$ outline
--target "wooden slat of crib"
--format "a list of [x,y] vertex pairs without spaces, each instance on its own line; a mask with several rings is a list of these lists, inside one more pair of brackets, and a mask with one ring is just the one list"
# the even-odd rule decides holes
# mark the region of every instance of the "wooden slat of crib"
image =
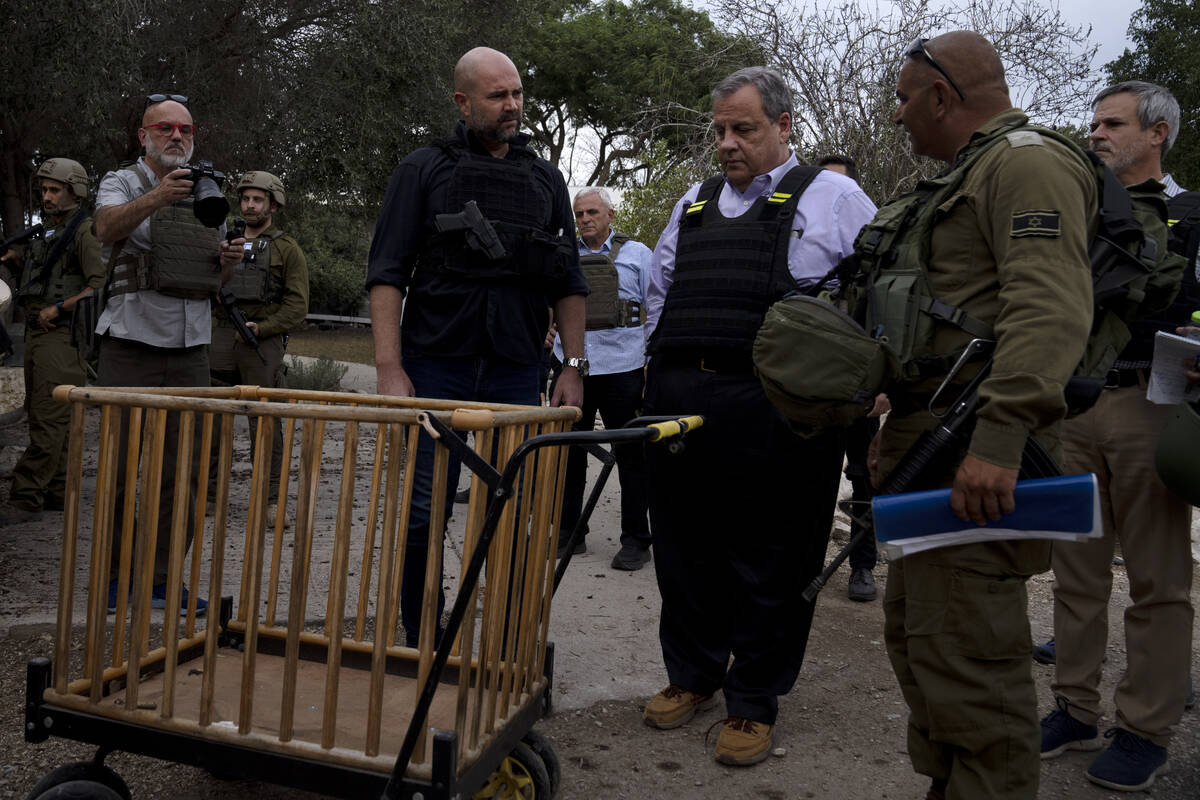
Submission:
[[238,731],[244,734],[252,730],[257,647],[257,631],[260,615],[262,574],[265,540],[265,512],[271,460],[271,438],[273,434],[273,421],[261,417],[257,428],[247,528],[243,581],[245,588],[245,602],[244,617],[246,621],[245,648],[243,655],[241,692],[238,721]]
[[[232,452],[234,417],[227,414],[221,416],[220,442],[218,447],[216,512],[214,517],[212,547],[212,559],[209,584],[212,595],[209,601],[218,601],[223,579],[223,567],[225,555],[229,485],[229,477],[232,465]],[[211,725],[215,698],[216,659],[220,627],[217,613],[210,609],[208,614],[204,656],[199,718],[199,725],[204,726]]]
[[285,660],[282,689],[279,737],[281,741],[290,741],[294,734],[296,683],[301,635],[304,624],[307,599],[307,584],[308,572],[307,559],[313,534],[315,498],[320,471],[322,440],[318,433],[319,422],[310,419],[301,426],[301,452],[298,485],[296,531],[293,552]]
[[128,427],[125,445],[126,455],[121,524],[121,544],[118,566],[118,586],[113,639],[113,666],[119,666],[123,663],[126,646],[126,618],[133,578],[133,563],[132,558],[135,540],[136,506],[138,495],[136,488],[138,484],[138,467],[144,415],[141,408],[135,407],[122,412],[122,417],[127,417]]
[[[104,672],[104,646],[106,630],[107,589],[111,576],[111,570],[114,497],[117,473],[117,453],[120,443],[120,410],[111,406],[104,406],[101,411],[99,438],[100,445],[93,516],[93,585],[101,586],[102,596],[90,598],[91,605],[96,609],[88,624],[89,656],[85,672],[92,680],[90,698],[93,703],[98,703],[102,696],[101,676]],[[69,469],[82,469],[82,462],[72,461]]]
[[[139,509],[137,524],[138,533],[134,549],[132,600],[128,661],[128,673],[133,676],[139,675],[141,658],[149,649],[149,631],[150,609],[158,525],[159,493],[161,486],[166,417],[168,412],[162,409],[152,409],[147,414],[142,450],[141,481],[138,490]],[[126,687],[126,701],[132,709],[137,707],[138,680],[131,680]]]
[[[380,541],[380,560],[376,602],[376,628],[371,655],[371,671],[366,729],[365,753],[369,756],[378,755],[381,735],[384,680],[389,636],[387,632],[394,629],[394,608],[398,601],[393,593],[397,532],[397,502],[400,484],[402,438],[403,428],[399,425],[381,426],[376,437],[375,469],[372,480],[371,494],[373,509],[378,502],[380,467],[386,463],[386,478],[384,482],[383,523]],[[360,627],[365,615],[363,605],[360,599],[359,616]],[[356,641],[362,641],[361,633],[356,629]],[[370,528],[374,528],[374,518],[372,514]],[[387,627],[390,620],[393,627]]]
[[[442,590],[441,581],[445,520],[445,503],[448,477],[449,451],[445,446],[431,442],[428,446],[434,447],[434,456],[428,542],[418,645],[419,653],[417,691],[414,706],[419,700],[422,686],[430,672],[434,655],[436,631],[439,624],[438,601]],[[423,720],[421,730],[412,759],[413,763],[424,763],[426,750],[425,724]],[[410,623],[404,619],[406,633]]]
[[346,422],[343,444],[343,457],[338,510],[327,609],[327,622],[330,638],[330,646],[328,652],[322,726],[322,748],[333,748],[336,742],[336,737],[342,634],[345,613],[351,528],[355,508],[354,499],[358,442],[358,422]]
[[[357,610],[354,633],[354,641],[363,641],[366,620],[368,615],[376,529],[379,515],[380,497],[386,447],[387,425],[382,423],[377,426],[368,503],[368,509],[361,560]],[[376,618],[377,627],[379,622],[379,611],[377,607]]]
[[[169,720],[174,714],[175,675],[178,659],[178,610],[183,602],[181,597],[187,528],[190,522],[188,512],[192,475],[192,454],[194,450],[195,412],[183,410],[180,414],[176,452],[175,476],[166,590],[166,603],[164,611],[163,641],[167,654],[164,664],[164,678],[161,717]],[[194,596],[188,602],[194,603]]]

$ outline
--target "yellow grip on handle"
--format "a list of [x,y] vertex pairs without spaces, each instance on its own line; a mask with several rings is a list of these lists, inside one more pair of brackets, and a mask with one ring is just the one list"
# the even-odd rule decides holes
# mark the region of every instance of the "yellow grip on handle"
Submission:
[[655,431],[656,435],[652,437],[650,441],[658,441],[680,435],[703,425],[704,420],[702,416],[692,415],[669,421],[649,424],[647,428]]

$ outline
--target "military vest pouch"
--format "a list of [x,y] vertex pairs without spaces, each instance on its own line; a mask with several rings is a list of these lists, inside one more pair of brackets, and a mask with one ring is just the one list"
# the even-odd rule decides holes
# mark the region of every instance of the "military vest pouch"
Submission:
[[867,414],[875,398],[899,373],[899,361],[886,343],[871,337],[848,315],[827,301],[803,295],[793,295],[774,303],[768,311],[753,345],[753,361],[767,397],[787,420],[794,431],[801,436],[811,436],[831,427],[848,425]]
[[272,241],[283,234],[279,232],[270,237],[259,237],[245,243],[243,260],[235,267],[234,274],[226,286],[237,302],[251,302],[261,304],[279,302],[279,298],[272,296],[273,291],[271,276]]
[[168,296],[190,299],[203,299],[216,292],[220,287],[221,271],[218,257],[219,235],[216,229],[206,227],[195,218],[189,203],[184,202],[161,209],[151,218],[151,251],[149,277],[149,288]]

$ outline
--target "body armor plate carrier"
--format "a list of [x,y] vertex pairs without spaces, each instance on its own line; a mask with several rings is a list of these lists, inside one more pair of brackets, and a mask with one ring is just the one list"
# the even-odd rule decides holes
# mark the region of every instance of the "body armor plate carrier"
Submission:
[[431,237],[417,258],[417,270],[436,270],[463,280],[479,282],[511,282],[515,280],[557,278],[564,273],[564,260],[561,256],[562,240],[546,232],[552,217],[552,197],[549,189],[534,174],[535,155],[522,149],[516,159],[471,154],[457,138],[435,143],[456,165],[446,190],[446,208],[449,213],[460,213],[469,201],[474,201],[495,230],[506,253],[501,258],[489,258],[487,254],[470,246],[465,231],[438,233]]
[[244,257],[234,270],[233,276],[226,285],[236,301],[264,304],[279,303],[282,299],[282,286],[274,288],[271,275],[271,260],[274,249],[271,244],[278,238],[283,235],[282,231],[277,231],[269,236],[260,236],[246,242],[243,249]]
[[616,263],[622,245],[630,239],[626,234],[613,233],[611,250],[607,253],[580,254],[580,264],[588,283],[590,291],[588,296],[585,329],[589,331],[641,326],[644,321],[642,305],[639,301],[623,299],[619,295],[619,276]]
[[798,287],[788,269],[789,241],[792,234],[792,221],[799,198],[821,168],[800,166],[792,168],[780,181],[774,194],[759,198],[743,215],[727,219],[718,208],[718,196],[726,180],[721,174],[704,181],[694,202],[685,208],[680,223],[673,280],[665,299],[661,317],[648,347],[649,354],[677,351],[741,353],[749,355],[768,307]]
[[[221,270],[218,256],[219,234],[217,229],[204,226],[193,214],[191,198],[155,211],[150,221],[151,252],[123,252],[112,267],[111,281],[107,291],[109,296],[150,289],[168,296],[195,299],[207,298],[220,288]],[[143,172],[133,167],[144,188],[148,192],[151,187]]]
[[[73,297],[84,290],[86,282],[80,269],[71,270],[75,235],[80,225],[88,221],[86,213],[80,208],[69,219],[65,218],[53,229],[45,231],[42,237],[31,244],[29,256],[26,260],[20,283],[22,290],[19,296],[23,302],[39,308]],[[63,237],[71,237],[65,241],[59,242]],[[47,263],[50,258],[54,263]]]

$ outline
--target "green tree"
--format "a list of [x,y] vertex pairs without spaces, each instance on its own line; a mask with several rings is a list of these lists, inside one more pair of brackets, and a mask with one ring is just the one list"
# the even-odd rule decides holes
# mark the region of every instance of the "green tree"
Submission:
[[[525,39],[517,43],[513,58],[528,65],[526,115],[534,140],[548,158],[579,182],[591,185],[629,185],[652,178],[655,167],[666,171],[690,158],[690,144],[708,129],[704,112],[710,108],[709,91],[719,79],[736,68],[761,61],[761,52],[745,38],[727,35],[716,28],[705,12],[693,10],[678,0],[574,2],[560,15],[532,28]],[[654,142],[662,140],[669,144],[666,158],[648,159]]]
[[1183,186],[1200,189],[1200,50],[1196,46],[1200,39],[1200,6],[1193,0],[1155,0],[1145,3],[1132,17],[1127,33],[1135,44],[1133,51],[1129,49],[1105,66],[1110,81],[1141,80],[1157,83],[1170,89],[1181,104],[1181,126],[1176,143],[1166,157],[1164,166]]

